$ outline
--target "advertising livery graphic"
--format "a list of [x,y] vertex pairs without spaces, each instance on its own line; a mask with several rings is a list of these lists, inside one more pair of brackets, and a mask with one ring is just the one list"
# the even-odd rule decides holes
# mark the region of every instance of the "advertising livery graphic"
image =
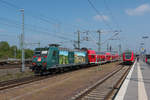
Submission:
[[68,51],[59,51],[59,64],[68,64]]
[[86,61],[86,53],[84,52],[75,52],[74,55],[75,59],[75,63],[85,63]]

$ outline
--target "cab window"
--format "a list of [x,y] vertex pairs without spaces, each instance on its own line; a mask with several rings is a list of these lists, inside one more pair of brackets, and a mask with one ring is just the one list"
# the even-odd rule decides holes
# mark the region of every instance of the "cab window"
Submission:
[[48,52],[46,49],[45,51],[41,51],[41,55],[43,56],[47,56]]

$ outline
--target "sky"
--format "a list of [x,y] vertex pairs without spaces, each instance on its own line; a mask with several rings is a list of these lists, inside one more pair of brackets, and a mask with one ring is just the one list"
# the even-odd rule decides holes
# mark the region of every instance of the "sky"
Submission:
[[[88,0],[76,0],[0,0],[0,41],[8,41],[11,45],[15,45],[19,46],[19,38],[22,31],[22,14],[19,9],[24,9],[25,23],[25,38],[26,48],[35,48],[39,46],[35,44],[40,42],[42,48],[52,43],[58,43],[67,48],[73,48],[73,41],[77,39],[77,31],[79,30],[81,34],[81,47],[85,47],[95,49],[97,49],[98,35],[97,30],[102,30],[101,39],[102,46],[101,44],[102,51],[106,51],[107,45],[111,45],[113,50],[118,50],[118,45],[121,44],[123,50],[130,49],[135,51],[139,51],[140,43],[145,43],[144,48],[150,53],[150,48],[149,43],[150,39],[150,27],[149,29],[150,23],[150,0]],[[117,39],[107,41],[110,37],[114,35],[116,30],[121,32],[115,37],[113,37]],[[146,40],[142,39],[143,36],[149,36]],[[87,36],[89,41],[84,41]],[[90,1],[94,7],[94,9],[90,4]],[[88,31],[88,34],[85,33]]]

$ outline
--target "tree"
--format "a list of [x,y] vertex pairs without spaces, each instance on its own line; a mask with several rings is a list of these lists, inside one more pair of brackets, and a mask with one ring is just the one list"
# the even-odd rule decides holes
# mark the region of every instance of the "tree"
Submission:
[[25,51],[25,58],[27,59],[28,58],[32,58],[34,53],[33,50],[27,49]]
[[8,43],[4,41],[0,42],[0,58],[4,58],[5,59],[9,57],[9,50],[10,48]]
[[3,41],[1,42],[0,43],[0,51],[8,51],[9,50],[9,46],[8,42]]
[[[0,59],[4,59],[13,58],[21,59],[21,55],[22,55],[20,48],[19,50],[16,45],[14,45],[10,47],[11,46],[7,43],[9,42],[3,41],[1,42],[0,43]],[[25,58],[27,59],[28,58],[32,58],[33,54],[33,50],[27,49],[25,49]]]

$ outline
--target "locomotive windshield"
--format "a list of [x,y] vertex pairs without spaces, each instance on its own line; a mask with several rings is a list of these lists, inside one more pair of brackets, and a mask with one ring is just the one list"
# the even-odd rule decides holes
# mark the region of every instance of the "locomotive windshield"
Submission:
[[126,54],[125,52],[125,58],[127,59],[131,59],[131,52],[127,52]]
[[40,55],[42,53],[40,51],[36,51],[35,50],[34,55]]
[[45,51],[41,51],[41,55],[43,56],[47,56],[48,52],[46,49]]

